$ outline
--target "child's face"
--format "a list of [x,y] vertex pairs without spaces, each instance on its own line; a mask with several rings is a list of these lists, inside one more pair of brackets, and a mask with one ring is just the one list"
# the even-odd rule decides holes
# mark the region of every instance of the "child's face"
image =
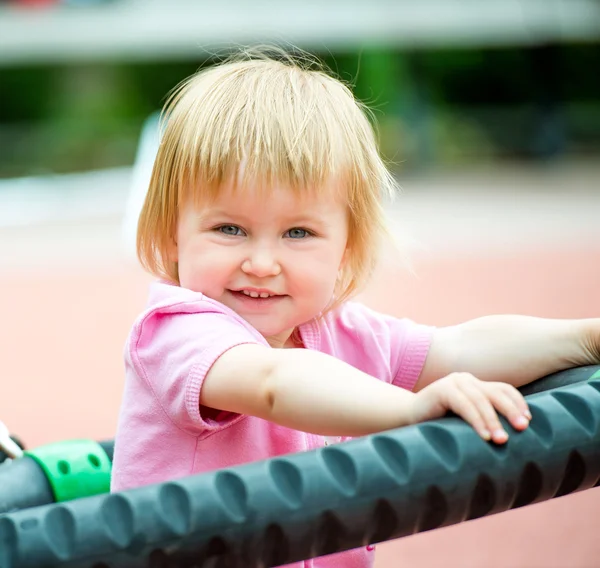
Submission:
[[205,206],[189,205],[180,210],[175,258],[178,262],[180,285],[203,294],[231,308],[261,333],[273,347],[284,347],[295,327],[318,316],[332,300],[334,289],[346,252],[348,233],[348,210],[334,184],[299,199],[290,188],[278,186],[267,192],[257,192],[255,187],[247,186],[234,191],[231,185],[223,187],[216,201]]

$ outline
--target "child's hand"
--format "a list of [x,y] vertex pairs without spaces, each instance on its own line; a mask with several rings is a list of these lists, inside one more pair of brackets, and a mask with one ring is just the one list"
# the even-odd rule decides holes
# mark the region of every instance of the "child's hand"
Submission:
[[519,391],[512,386],[502,382],[488,382],[480,380],[468,373],[453,373],[432,383],[417,393],[414,399],[414,422],[420,422],[444,416],[450,410],[460,416],[474,428],[484,440],[501,444],[507,441],[508,435],[501,425],[496,410],[504,415],[515,429],[520,430],[527,428],[531,416],[527,404]]

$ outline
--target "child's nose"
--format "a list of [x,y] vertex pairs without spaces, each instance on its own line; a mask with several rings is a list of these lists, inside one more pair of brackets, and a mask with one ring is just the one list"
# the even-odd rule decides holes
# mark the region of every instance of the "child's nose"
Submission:
[[266,247],[252,249],[250,256],[242,263],[242,269],[245,273],[254,275],[261,278],[278,275],[281,271],[281,268],[274,252],[274,251]]

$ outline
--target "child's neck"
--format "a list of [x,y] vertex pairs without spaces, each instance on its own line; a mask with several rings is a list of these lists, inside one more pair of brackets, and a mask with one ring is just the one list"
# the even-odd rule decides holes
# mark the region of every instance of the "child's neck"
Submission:
[[299,332],[296,328],[290,336],[284,345],[284,348],[305,348],[301,337]]
[[281,340],[277,341],[272,338],[267,338],[269,345],[273,348],[282,348],[286,349],[295,348],[304,348],[304,346],[299,330],[296,328],[289,336],[285,341],[281,342]]

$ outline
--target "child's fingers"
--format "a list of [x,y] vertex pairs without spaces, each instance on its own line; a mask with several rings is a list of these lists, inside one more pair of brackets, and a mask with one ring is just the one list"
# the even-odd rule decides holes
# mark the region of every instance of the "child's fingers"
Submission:
[[480,387],[481,383],[467,384],[463,386],[463,391],[476,408],[481,418],[484,428],[482,437],[487,440],[492,440],[493,442],[501,444],[507,441],[508,435],[501,424],[494,404],[487,393]]
[[501,387],[497,388],[494,386],[489,390],[488,395],[493,405],[499,413],[506,417],[513,427],[518,430],[524,430],[529,424],[529,416],[527,408],[525,404],[526,411],[523,410],[523,401],[519,401],[520,393],[513,389],[518,396],[514,396],[510,389],[505,389]]
[[491,429],[486,418],[481,411],[482,400],[487,403],[493,414],[495,413],[490,403],[483,396],[480,398],[473,396],[473,391],[456,388],[452,394],[449,401],[449,406],[451,410],[461,417],[474,428],[475,431],[486,441],[493,439],[493,429]]
[[502,392],[512,400],[518,409],[520,415],[524,416],[529,421],[532,417],[528,404],[523,395],[515,388],[505,383],[501,383]]
[[[499,414],[505,416],[516,430],[523,430],[528,426],[531,415],[526,402],[522,395],[513,387],[505,383],[481,381],[468,373],[454,373],[429,386],[421,392],[435,409],[437,404],[444,408],[453,411],[469,423],[484,440],[503,445],[508,439],[508,434],[500,422]],[[428,411],[431,416],[436,416],[437,412]]]

